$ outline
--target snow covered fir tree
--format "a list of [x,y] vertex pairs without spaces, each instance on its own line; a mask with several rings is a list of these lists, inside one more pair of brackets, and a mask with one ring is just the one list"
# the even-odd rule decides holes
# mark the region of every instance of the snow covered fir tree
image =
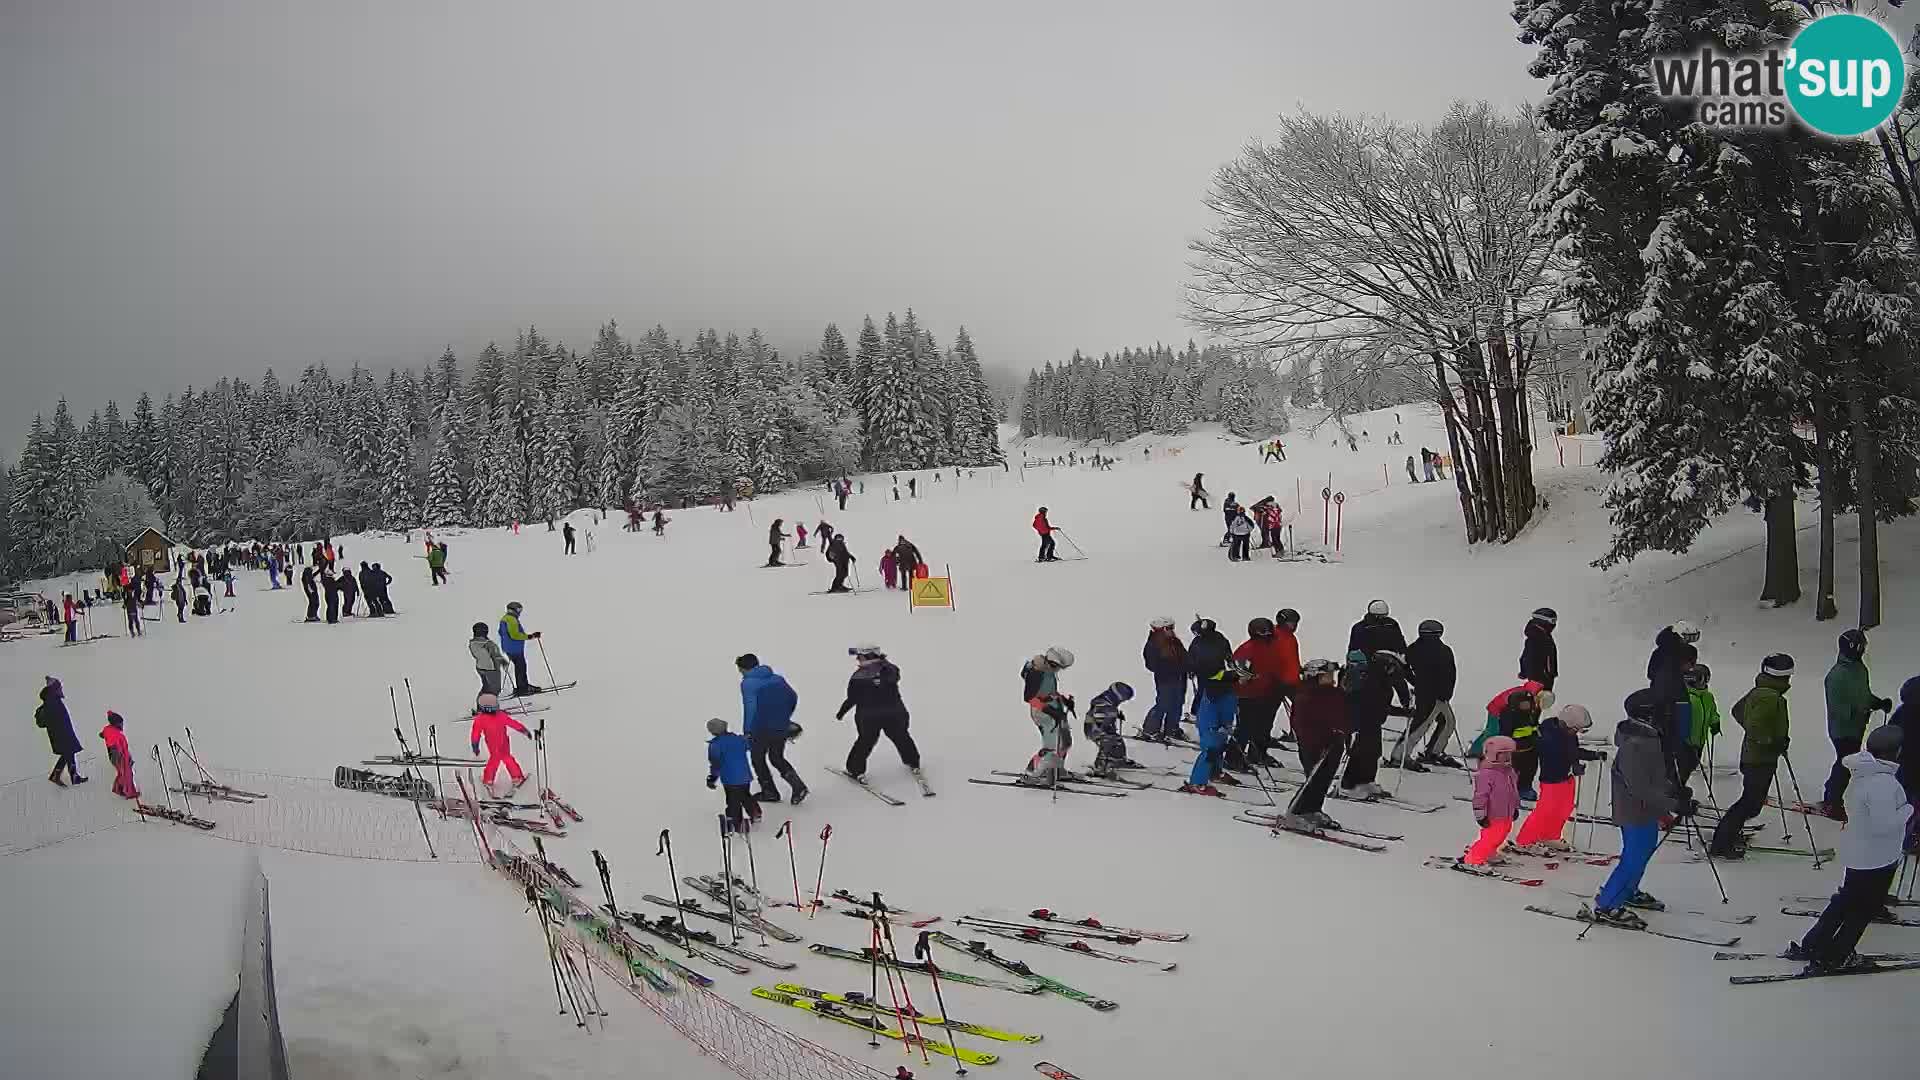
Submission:
[[1076,351],[1064,365],[1048,364],[1029,373],[1021,392],[1018,417],[1020,434],[1060,436],[1078,440],[1118,442],[1149,432],[1181,434],[1194,424],[1218,422],[1235,436],[1249,439],[1287,431],[1284,390],[1270,363],[1218,346],[1201,348],[1190,341],[1180,353],[1163,344],[1141,349],[1126,348],[1093,360]]
[[859,471],[998,465],[1000,406],[988,386],[971,336],[961,327],[945,349],[910,311],[864,322],[854,351],[837,325],[827,326],[817,347],[789,362],[756,329],[742,336],[706,329],[684,344],[658,326],[633,339],[609,321],[585,352],[577,352],[529,327],[508,351],[490,343],[465,370],[451,349],[421,370],[393,370],[382,381],[358,364],[338,379],[323,365],[310,366],[288,387],[270,367],[255,383],[239,377],[135,401],[130,420],[112,400],[81,425],[63,399],[50,419],[35,417],[16,465],[0,471],[0,555],[9,574],[34,575],[105,564],[138,529],[154,525],[187,542],[313,537],[369,530],[541,520],[584,506],[691,505],[734,491],[764,492]]

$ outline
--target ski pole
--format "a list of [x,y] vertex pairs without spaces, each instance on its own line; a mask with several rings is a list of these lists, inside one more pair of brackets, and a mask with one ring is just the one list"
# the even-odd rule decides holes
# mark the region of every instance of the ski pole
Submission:
[[900,1030],[904,1034],[906,1030],[905,1021],[911,1021],[913,1028],[913,1043],[920,1046],[924,1064],[931,1065],[931,1060],[918,1021],[919,1013],[912,1003],[905,971],[901,968],[897,948],[892,937],[888,910],[877,890],[873,895],[875,922],[883,937],[890,961],[889,972],[900,969],[899,988],[904,1007]]
[[197,748],[194,744],[194,740],[190,728],[183,728],[188,741],[188,756],[202,775],[209,783],[213,782],[213,778],[197,756]]
[[821,831],[820,836],[822,843],[822,849],[813,903],[809,916],[810,920],[816,915],[821,905],[821,894],[824,877],[824,867],[826,863],[827,851],[832,829],[830,824],[826,824]]
[[[1803,814],[1802,818],[1809,842],[1814,869],[1819,870],[1823,864],[1819,848],[1811,830],[1810,816]],[[1789,754],[1782,753],[1782,759],[1787,765],[1790,780],[1795,791],[1795,799],[1797,804],[1805,807],[1805,800],[1798,783]]]
[[[743,830],[743,837],[749,858],[750,878],[750,889],[756,898],[761,896],[757,880],[757,868],[751,840],[751,829]],[[769,947],[763,921],[756,919],[755,926],[760,933],[762,949]]]
[[[169,752],[172,757],[177,779],[181,785],[180,792],[183,797],[183,805],[190,811],[190,802],[189,789],[180,765],[180,747],[176,741],[168,737]],[[210,808],[213,800],[209,794],[207,801]]]
[[168,810],[172,810],[171,794],[168,788],[158,744],[154,743],[152,747],[152,757],[155,762],[155,766],[160,775],[161,786]]
[[[1658,839],[1653,850],[1649,853],[1646,865],[1650,865],[1660,848],[1672,834],[1672,828],[1660,832]],[[1588,933],[1597,920],[1590,920],[1575,940],[1584,941]],[[1599,911],[1597,906],[1599,893],[1595,894],[1593,911]],[[1624,846],[1624,832],[1623,834],[1623,846],[1622,859],[1625,859]],[[1604,885],[1601,890],[1604,891]]]
[[939,978],[939,972],[929,946],[929,931],[922,930],[919,935],[914,951],[915,958],[923,964],[930,977],[937,1005],[947,1029],[949,1045],[955,1049],[956,1075],[965,1076],[967,1071],[960,1059],[959,1050],[950,1015],[944,1004]]
[[1079,557],[1083,559],[1087,557],[1083,549],[1074,541],[1072,537],[1063,530],[1055,529],[1068,543]]
[[1696,820],[1690,815],[1687,820],[1695,836],[1702,845],[1705,857],[1721,895],[1723,905],[1730,902],[1710,847]]
[[784,821],[775,835],[777,839],[783,836],[787,839],[790,857],[790,871],[794,888],[796,910],[804,908],[797,880],[797,860],[795,854],[791,827],[793,822],[789,819]]
[[411,689],[410,678],[403,676],[403,681],[409,700],[409,707],[412,726],[415,733],[414,745],[424,746],[420,736],[417,711]]
[[[877,1007],[879,1003],[877,995],[880,967],[883,960],[878,931],[871,923],[871,914],[869,914],[870,926],[868,953],[870,960],[870,988],[868,999]],[[879,1047],[877,1029],[870,1030],[869,1047],[875,1048]],[[892,977],[889,973],[890,988]]]
[[741,938],[738,927],[738,911],[733,892],[733,872],[731,860],[731,831],[725,814],[718,815],[722,852],[722,866],[725,877],[725,901],[728,911],[732,942],[735,946],[739,945]]
[[436,771],[436,789],[435,794],[442,818],[446,817],[446,792],[441,760],[437,745],[437,725],[431,723],[428,728],[429,750],[434,758]]
[[1787,816],[1786,801],[1782,790],[1779,772],[1776,770],[1774,777],[1774,787],[1776,803],[1779,810],[1783,828],[1783,832],[1788,842],[1793,839],[1789,820]]
[[546,671],[549,677],[549,687],[556,686],[558,681],[554,675],[544,647],[544,642],[543,638],[537,638],[536,642],[539,646],[541,657]]
[[681,942],[686,948],[690,958],[695,955],[691,942],[692,938],[684,918],[685,910],[671,848],[670,830],[662,829],[659,835],[659,845],[656,852],[656,857],[664,853],[669,864],[670,877],[676,906],[676,915],[681,933]]

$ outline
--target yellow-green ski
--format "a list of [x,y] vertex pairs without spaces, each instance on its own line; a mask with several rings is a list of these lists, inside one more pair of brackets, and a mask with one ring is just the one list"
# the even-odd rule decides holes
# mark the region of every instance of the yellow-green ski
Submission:
[[[1003,1030],[980,1024],[920,1014],[916,1018],[923,1028],[950,1029],[1001,1042],[1036,1043],[1042,1041],[1043,1036]],[[774,990],[796,996],[816,999],[844,1007],[871,1012],[884,1016],[893,1012],[892,1007],[868,1001],[864,995],[853,997],[789,983],[779,983]]]
[[753,996],[812,1012],[817,1016],[907,1043],[923,1045],[930,1052],[956,1057],[967,1064],[989,1065],[999,1062],[998,1054],[956,1048],[937,1040],[919,1038],[886,1025],[876,1017],[850,1015],[831,1003],[800,997],[762,987],[755,987],[752,992]]

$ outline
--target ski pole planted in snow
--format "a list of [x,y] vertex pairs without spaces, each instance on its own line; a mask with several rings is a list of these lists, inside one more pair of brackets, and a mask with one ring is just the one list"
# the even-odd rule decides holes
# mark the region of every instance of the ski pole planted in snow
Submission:
[[725,877],[725,902],[727,906],[733,945],[739,946],[741,938],[739,930],[738,912],[733,889],[734,874],[731,859],[731,844],[732,832],[725,813],[718,816],[722,858],[722,866]]
[[937,1007],[945,1022],[949,1045],[955,1048],[956,1075],[965,1076],[967,1071],[958,1054],[958,1045],[949,1011],[945,1007],[939,979],[939,971],[930,949],[928,931],[922,930],[919,935],[914,951],[915,958],[923,964],[931,980]]
[[667,858],[681,936],[681,941],[687,950],[689,957],[696,955],[692,945],[692,938],[685,921],[685,913],[684,902],[681,896],[679,880],[672,853],[670,830],[662,829],[659,835],[659,845],[656,852],[656,856],[664,854]]
[[777,839],[783,836],[787,839],[790,858],[790,872],[794,889],[796,911],[806,907],[802,902],[797,880],[797,861],[794,848],[792,833],[792,823],[789,819],[784,821],[775,835]]
[[1725,889],[1714,858],[1711,852],[1711,846],[1701,831],[1697,821],[1690,815],[1687,821],[1695,836],[1702,845],[1703,853],[1705,857],[1721,895],[1723,905],[1730,903],[1730,899]]
[[821,905],[821,896],[828,845],[832,831],[831,824],[826,824],[821,831],[820,836],[822,843],[822,849],[816,881],[816,887],[812,907],[809,914],[810,919],[816,915]]
[[[1811,831],[1810,816],[1802,815],[1802,821],[1806,831],[1813,860],[1813,868],[1818,871],[1823,865],[1820,849]],[[1783,753],[1782,759],[1787,765],[1789,777],[1795,792],[1795,805],[1806,805],[1792,765],[1790,755]]]
[[544,648],[544,642],[543,638],[536,638],[536,644],[538,644],[543,664],[548,675],[549,679],[549,686],[554,686],[558,685],[558,680],[554,675],[546,652]]
[[[756,897],[761,897],[757,876],[757,868],[751,838],[751,829],[743,830],[743,837],[749,858],[750,878],[750,887]],[[759,931],[761,939],[760,947],[764,949],[769,947],[764,920],[756,919],[754,925]]]

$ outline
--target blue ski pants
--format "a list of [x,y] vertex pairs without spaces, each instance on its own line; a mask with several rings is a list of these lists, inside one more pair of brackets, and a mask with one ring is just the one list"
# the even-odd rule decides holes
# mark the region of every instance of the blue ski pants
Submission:
[[1172,680],[1157,680],[1155,686],[1155,702],[1145,716],[1143,727],[1146,734],[1171,733],[1178,730],[1182,720],[1185,706],[1187,685],[1185,679]]
[[1622,840],[1621,857],[1595,899],[1595,909],[1600,910],[1611,910],[1619,908],[1639,889],[1644,872],[1659,840],[1659,832],[1657,822],[1643,825],[1621,826]]
[[1190,776],[1190,783],[1197,786],[1209,784],[1219,764],[1219,758],[1236,723],[1237,699],[1231,693],[1212,699],[1202,694],[1199,699],[1196,710],[1197,734],[1201,749],[1197,755]]

